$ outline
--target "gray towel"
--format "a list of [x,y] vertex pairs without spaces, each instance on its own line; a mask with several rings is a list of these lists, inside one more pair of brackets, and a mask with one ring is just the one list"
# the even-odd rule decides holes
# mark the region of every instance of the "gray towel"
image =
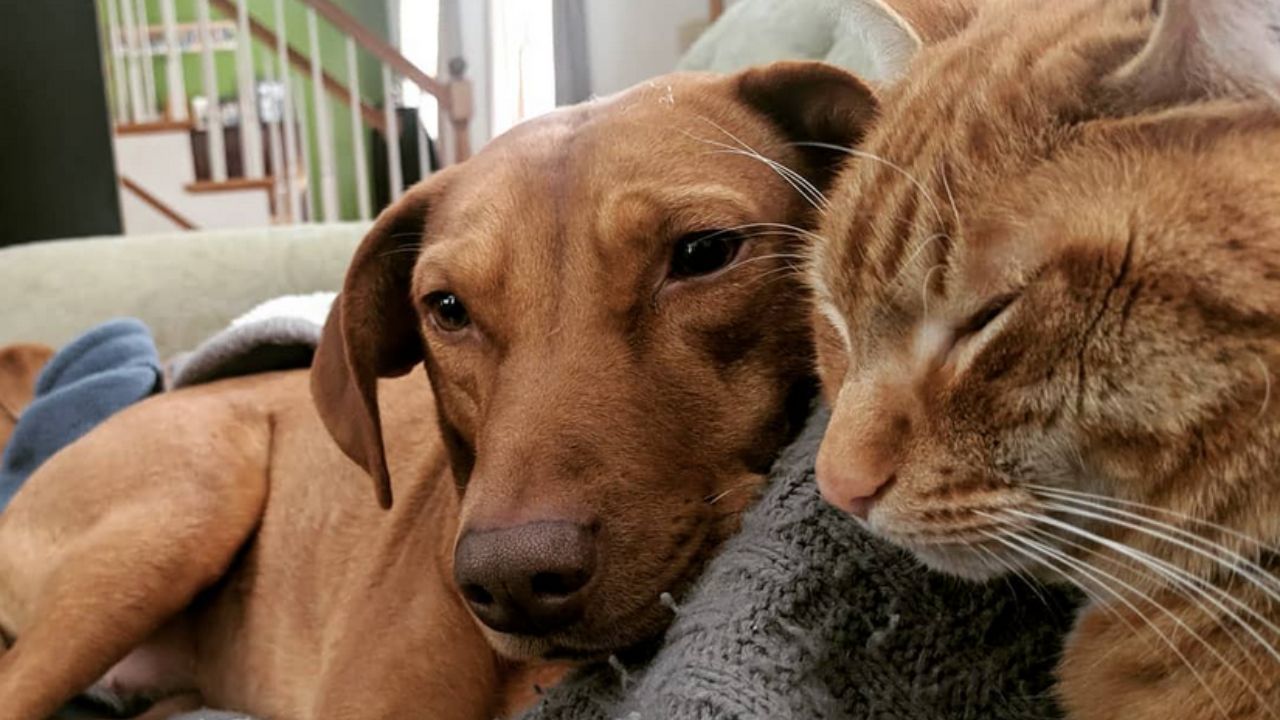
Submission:
[[1042,719],[1060,717],[1051,690],[1062,637],[1071,625],[1076,599],[1067,594],[998,581],[981,586],[927,572],[907,555],[876,540],[821,501],[810,473],[827,414],[818,412],[801,437],[777,463],[762,501],[747,513],[741,533],[730,540],[686,600],[680,603],[662,646],[649,662],[629,668],[616,659],[581,671],[550,692],[524,720],[665,720],[669,718],[757,720],[852,718],[860,720]]

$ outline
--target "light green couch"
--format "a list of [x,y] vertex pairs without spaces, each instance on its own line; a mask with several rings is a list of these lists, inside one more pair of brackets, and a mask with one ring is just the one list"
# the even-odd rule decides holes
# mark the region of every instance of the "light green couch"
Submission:
[[114,317],[138,317],[153,330],[162,359],[191,348],[260,302],[280,295],[338,289],[350,257],[368,226],[365,222],[50,241],[0,249],[0,346],[15,342],[39,342],[58,347],[95,324]]

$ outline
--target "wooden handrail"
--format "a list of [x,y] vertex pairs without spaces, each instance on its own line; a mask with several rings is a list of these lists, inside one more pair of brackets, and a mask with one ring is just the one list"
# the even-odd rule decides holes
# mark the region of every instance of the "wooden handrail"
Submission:
[[349,14],[330,0],[299,0],[304,4],[312,8],[321,16],[344,33],[355,39],[358,44],[401,75],[412,81],[423,91],[436,97],[440,107],[447,111],[452,110],[450,93],[447,87],[415,65],[392,46],[362,25]]
[[121,185],[153,209],[161,214],[184,230],[196,230],[195,224],[172,208],[128,177],[121,174],[119,178]]
[[[352,104],[352,97],[350,91],[346,86],[327,72],[322,72],[323,84],[328,92],[336,96],[344,103]],[[364,122],[385,135],[386,127],[382,111],[361,101],[360,110]],[[271,47],[276,47],[277,37],[273,31],[251,16],[250,21],[251,34],[258,40]],[[300,72],[306,74],[311,73],[311,60],[289,44],[287,50],[290,64]],[[222,14],[229,17],[234,17],[236,12],[235,0],[210,0],[211,4]]]

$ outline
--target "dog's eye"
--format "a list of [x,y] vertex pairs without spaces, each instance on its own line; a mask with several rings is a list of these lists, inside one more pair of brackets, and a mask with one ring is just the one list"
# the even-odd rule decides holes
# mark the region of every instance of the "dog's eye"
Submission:
[[427,296],[426,304],[435,325],[441,330],[447,332],[456,332],[464,329],[470,325],[470,318],[466,308],[462,302],[455,294],[447,292],[435,292]]
[[674,278],[686,278],[710,274],[729,265],[736,256],[742,243],[742,238],[738,233],[726,230],[715,230],[688,234],[678,239],[675,245],[671,262],[670,276]]

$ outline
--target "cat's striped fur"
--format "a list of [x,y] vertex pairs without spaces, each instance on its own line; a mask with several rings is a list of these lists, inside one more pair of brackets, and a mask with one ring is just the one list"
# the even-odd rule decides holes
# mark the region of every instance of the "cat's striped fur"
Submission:
[[819,233],[811,271],[823,381],[835,412],[818,461],[823,495],[934,568],[977,579],[1012,573],[1077,584],[1089,594],[1060,666],[1060,695],[1071,719],[1280,718],[1280,438],[1280,88],[1280,4],[1272,0],[970,0],[930,27],[936,3],[853,3],[902,25],[900,40],[920,46],[896,82],[881,92],[879,117],[864,143],[851,151]]

